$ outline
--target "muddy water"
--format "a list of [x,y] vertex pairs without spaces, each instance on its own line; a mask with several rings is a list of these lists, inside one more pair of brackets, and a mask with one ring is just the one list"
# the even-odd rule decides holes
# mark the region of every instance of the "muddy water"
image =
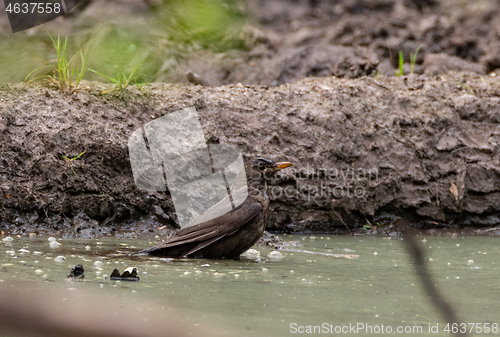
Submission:
[[[258,247],[261,257],[243,261],[177,261],[143,257],[133,258],[107,258],[107,254],[147,247],[154,242],[137,240],[100,239],[96,240],[57,240],[61,245],[57,248],[50,248],[47,238],[13,237],[13,242],[0,242],[0,289],[8,284],[11,292],[21,291],[23,283],[34,284],[42,289],[47,285],[58,288],[62,300],[73,292],[110,295],[132,303],[136,311],[161,310],[166,303],[182,311],[186,321],[194,325],[203,320],[223,329],[225,335],[266,336],[287,336],[298,335],[316,327],[316,335],[337,335],[343,328],[346,336],[354,334],[354,330],[346,330],[356,324],[358,335],[375,335],[383,325],[386,333],[389,326],[395,334],[398,328],[407,329],[405,335],[446,335],[445,326],[421,289],[401,239],[388,238],[315,235],[317,236],[282,236],[286,240],[297,240],[304,246],[296,247],[309,252],[282,252],[281,260],[267,257],[272,250]],[[500,252],[497,239],[488,237],[428,237],[420,239],[436,282],[443,295],[449,300],[465,323],[500,323],[500,288],[499,277]],[[115,282],[107,278],[115,267],[121,272],[128,266],[138,267],[140,282]],[[75,264],[82,264],[85,269],[85,282],[77,282],[64,280]],[[439,323],[437,333],[429,333],[429,325],[433,330]],[[64,256],[66,261],[56,262],[57,256]],[[331,254],[346,254],[337,257]]]

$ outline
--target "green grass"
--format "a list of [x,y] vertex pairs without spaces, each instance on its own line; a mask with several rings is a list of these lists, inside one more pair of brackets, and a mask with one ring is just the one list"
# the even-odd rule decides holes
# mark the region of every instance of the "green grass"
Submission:
[[415,66],[418,53],[420,50],[422,46],[423,45],[419,45],[415,52],[416,53],[410,54],[411,75],[412,74],[414,73],[414,66]]
[[[30,80],[44,79],[54,84],[64,91],[74,92],[78,87],[85,73],[86,69],[87,55],[85,57],[81,50],[74,55],[68,61],[67,52],[67,46],[68,38],[62,41],[59,36],[55,39],[48,33],[51,40],[52,40],[53,46],[57,53],[57,58],[55,65],[50,62],[46,62],[47,64],[29,73],[25,80],[26,82],[30,76],[47,68],[52,68],[51,74],[35,77]],[[81,63],[79,67],[74,64],[75,58],[80,54]]]
[[68,167],[70,167],[73,172],[78,179],[80,178],[74,170],[72,166],[72,162],[76,160],[82,156],[86,151],[84,151],[79,154],[79,155],[76,155],[71,158],[68,157],[63,155],[61,156],[65,161],[67,163]]
[[472,94],[470,95],[474,95],[474,90],[469,86],[460,82],[454,82],[454,84],[459,86],[463,89],[469,90],[468,91]]
[[[404,71],[403,69],[404,63],[403,50],[399,51],[399,66],[397,70],[395,70],[395,74],[397,77],[404,76]],[[412,75],[414,72],[414,67],[416,63],[418,53],[422,47],[422,45],[418,45],[420,46],[416,49],[415,53],[410,53],[410,65],[411,69],[410,72]]]
[[399,51],[399,69],[397,70],[395,70],[395,74],[398,78],[399,77],[404,75],[403,64],[404,66],[403,50]]
[[125,67],[121,67],[117,72],[116,77],[112,77],[99,72],[95,70],[89,68],[89,70],[100,76],[101,76],[107,79],[112,83],[113,83],[115,88],[111,89],[102,93],[106,93],[115,90],[123,90],[128,87],[132,80],[135,80],[134,76],[137,71],[137,67],[134,67],[130,74],[129,75],[125,74]]

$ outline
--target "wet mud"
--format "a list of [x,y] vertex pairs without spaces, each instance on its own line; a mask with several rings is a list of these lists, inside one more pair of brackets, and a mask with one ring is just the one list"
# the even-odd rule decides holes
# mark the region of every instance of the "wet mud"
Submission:
[[333,77],[309,78],[276,87],[237,84],[218,87],[156,83],[102,94],[112,86],[93,82],[84,82],[80,91],[70,94],[39,84],[1,85],[0,93],[0,229],[14,233],[66,233],[73,236],[120,235],[124,237],[145,234],[166,236],[176,228],[176,218],[169,192],[146,192],[138,190],[133,180],[127,147],[129,135],[146,123],[166,114],[191,106],[197,108],[208,141],[237,145],[246,158],[263,157],[294,162],[294,166],[270,183],[268,191],[271,199],[269,230],[279,232],[313,232],[345,233],[348,227],[363,232],[391,225],[396,216],[405,218],[413,227],[425,230],[475,228],[487,229],[499,224],[500,194],[499,144],[500,140],[500,82],[496,76],[481,76],[474,73],[453,73],[433,78],[418,76],[342,79]]

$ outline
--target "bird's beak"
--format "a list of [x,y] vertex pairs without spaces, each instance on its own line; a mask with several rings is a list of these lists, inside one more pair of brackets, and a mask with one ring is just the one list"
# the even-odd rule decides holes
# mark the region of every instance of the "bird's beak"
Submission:
[[280,170],[288,167],[294,165],[290,162],[278,162],[276,167],[276,170]]

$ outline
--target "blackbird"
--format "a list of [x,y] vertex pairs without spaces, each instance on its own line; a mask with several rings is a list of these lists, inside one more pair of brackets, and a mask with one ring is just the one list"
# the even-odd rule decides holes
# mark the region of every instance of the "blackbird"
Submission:
[[156,256],[176,258],[195,258],[225,259],[236,258],[256,243],[261,237],[265,229],[269,204],[269,200],[266,192],[268,179],[276,172],[293,164],[289,162],[280,162],[276,163],[268,159],[260,158],[247,164],[246,170],[247,174],[248,196],[239,206],[227,213],[208,221],[182,229],[164,243],[138,252],[134,254],[148,254]]

